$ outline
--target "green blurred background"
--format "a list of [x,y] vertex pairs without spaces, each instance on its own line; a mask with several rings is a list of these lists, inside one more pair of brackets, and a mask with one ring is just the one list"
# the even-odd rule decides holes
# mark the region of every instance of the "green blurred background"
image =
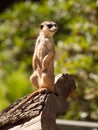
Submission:
[[33,2],[29,0],[30,1],[20,1],[21,2],[17,2],[0,13],[0,111],[6,107],[17,99],[33,91],[34,89],[30,83],[29,78],[33,71],[31,63],[32,63],[32,57],[34,49],[35,42],[38,35],[40,23],[46,20],[51,20],[56,22],[59,28],[59,29],[54,38],[55,42],[56,53],[55,62],[55,75],[62,73],[70,73],[75,75],[77,85],[77,89],[75,91],[68,100],[70,106],[66,114],[62,118],[76,120],[98,121],[98,0],[42,0]]

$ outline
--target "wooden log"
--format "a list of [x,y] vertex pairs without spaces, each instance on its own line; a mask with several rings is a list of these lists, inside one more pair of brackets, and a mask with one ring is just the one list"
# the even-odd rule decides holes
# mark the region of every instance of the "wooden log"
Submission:
[[[0,113],[0,130],[8,130],[6,129],[13,130],[51,130],[57,130],[56,121],[56,117],[65,113],[68,107],[66,99],[70,94],[76,87],[74,78],[72,75],[68,74],[59,74],[55,79],[55,94],[50,92],[48,90],[38,94],[33,97],[28,101],[20,107],[18,108],[16,106],[23,102],[29,95],[26,96],[16,101]],[[15,109],[16,108],[18,109]]]

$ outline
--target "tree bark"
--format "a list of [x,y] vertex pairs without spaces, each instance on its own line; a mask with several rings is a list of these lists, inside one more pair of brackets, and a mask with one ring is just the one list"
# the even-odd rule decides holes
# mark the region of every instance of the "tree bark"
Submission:
[[[55,93],[52,93],[49,91],[48,90],[38,94],[33,97],[28,101],[20,107],[18,108],[16,106],[23,102],[29,95],[26,96],[16,101],[15,102],[0,113],[0,130],[8,130],[6,129],[15,130],[53,130],[57,130],[56,122],[56,118],[58,115],[62,115],[65,114],[66,110],[68,109],[68,105],[66,100],[69,95],[70,97],[70,93],[76,88],[75,81],[73,76],[69,74],[60,74],[62,75],[58,75],[55,79]],[[17,108],[16,110],[14,109]]]

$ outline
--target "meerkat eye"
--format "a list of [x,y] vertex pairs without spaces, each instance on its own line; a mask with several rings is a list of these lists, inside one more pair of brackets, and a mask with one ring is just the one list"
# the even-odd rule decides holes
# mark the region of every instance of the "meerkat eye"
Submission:
[[42,30],[43,29],[43,25],[40,25],[40,29]]
[[53,26],[57,27],[56,23],[55,25],[54,23]]
[[52,28],[53,26],[53,24],[48,24],[47,26],[48,28]]

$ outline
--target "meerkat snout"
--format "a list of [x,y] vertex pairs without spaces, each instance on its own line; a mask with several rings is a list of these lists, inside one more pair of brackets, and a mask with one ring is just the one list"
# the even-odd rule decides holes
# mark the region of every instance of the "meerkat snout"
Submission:
[[51,32],[56,32],[57,31],[57,27],[56,24],[48,24],[47,26]]

